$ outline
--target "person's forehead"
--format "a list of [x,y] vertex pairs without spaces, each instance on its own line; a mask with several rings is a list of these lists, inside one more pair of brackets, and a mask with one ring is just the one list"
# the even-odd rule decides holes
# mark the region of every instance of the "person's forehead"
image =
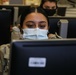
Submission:
[[33,12],[35,13],[31,13],[26,16],[25,20],[37,20],[35,21],[39,20],[43,20],[47,21],[46,17],[42,14],[41,13]]
[[56,4],[57,3],[48,1],[44,3],[44,5],[49,6],[56,6]]

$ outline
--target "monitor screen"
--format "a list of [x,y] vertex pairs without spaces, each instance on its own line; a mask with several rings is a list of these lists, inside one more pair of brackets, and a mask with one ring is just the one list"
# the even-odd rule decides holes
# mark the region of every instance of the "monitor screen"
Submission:
[[27,9],[31,6],[18,6],[19,10],[18,14],[18,18],[25,10],[26,9]]
[[43,41],[39,40],[28,41],[26,40],[16,41],[12,42],[11,46],[10,57],[10,70],[9,75],[76,75],[76,39],[70,39],[72,40],[68,39],[58,39],[56,40],[44,40],[46,41],[42,40]]
[[0,5],[0,9],[4,9],[4,8],[8,10],[11,10],[11,25],[13,25],[14,15],[14,6],[6,5]]
[[58,7],[57,10],[57,15],[61,16],[65,16],[66,11],[66,7]]
[[0,45],[9,43],[11,40],[11,34],[10,30],[11,18],[11,10],[0,10]]

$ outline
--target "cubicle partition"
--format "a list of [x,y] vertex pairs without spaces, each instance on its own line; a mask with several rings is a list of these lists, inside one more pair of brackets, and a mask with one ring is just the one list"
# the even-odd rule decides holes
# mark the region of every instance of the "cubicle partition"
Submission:
[[[76,17],[49,17],[49,23],[50,27],[49,32],[51,33],[55,33],[56,31],[59,35],[59,31],[60,25],[59,27],[58,23],[60,19],[63,20],[67,20],[68,22],[68,27],[67,31],[68,29],[67,34],[67,38],[76,38]],[[64,30],[65,32],[65,29]]]

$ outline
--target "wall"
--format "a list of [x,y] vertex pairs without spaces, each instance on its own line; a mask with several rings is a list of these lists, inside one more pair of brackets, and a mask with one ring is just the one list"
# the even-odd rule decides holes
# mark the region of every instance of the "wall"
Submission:
[[[23,2],[23,0],[10,0],[10,4],[22,4]],[[61,4],[65,4],[70,3],[66,0],[59,0],[60,5]]]
[[23,4],[23,0],[10,0],[10,4]]

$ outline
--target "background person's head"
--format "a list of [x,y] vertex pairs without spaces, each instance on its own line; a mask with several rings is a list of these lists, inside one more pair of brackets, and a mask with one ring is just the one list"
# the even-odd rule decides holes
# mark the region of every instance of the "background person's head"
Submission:
[[48,16],[52,16],[56,13],[57,7],[57,1],[55,0],[42,0],[40,7],[44,9],[44,10],[47,14]]
[[45,12],[40,8],[39,7],[37,8],[31,7],[33,8],[26,9],[21,16],[20,24],[21,28],[23,31],[23,38],[30,39],[47,39],[48,30],[49,26],[48,27],[49,23],[48,25],[49,22],[47,21],[49,21],[47,16]]
[[9,0],[2,0],[2,4],[5,5],[9,5]]

